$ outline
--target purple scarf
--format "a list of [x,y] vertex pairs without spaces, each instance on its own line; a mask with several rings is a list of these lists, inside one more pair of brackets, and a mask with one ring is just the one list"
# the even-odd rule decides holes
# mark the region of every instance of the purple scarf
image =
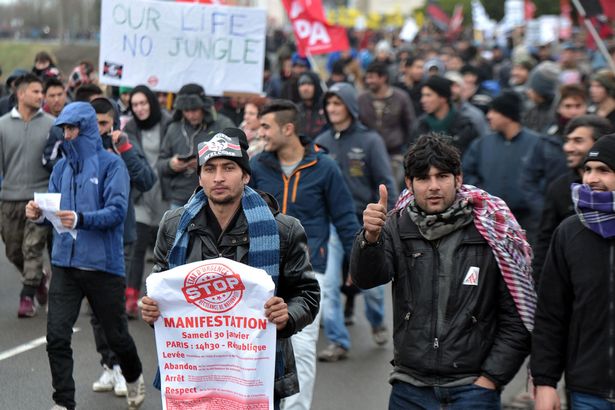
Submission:
[[615,191],[609,192],[604,192],[592,191],[588,185],[572,183],[571,187],[572,193],[572,198],[577,215],[584,226],[606,239],[615,237]]

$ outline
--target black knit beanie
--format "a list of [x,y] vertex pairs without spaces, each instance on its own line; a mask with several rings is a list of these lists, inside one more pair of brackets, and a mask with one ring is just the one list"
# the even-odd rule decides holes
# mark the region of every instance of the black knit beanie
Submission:
[[249,157],[247,153],[248,145],[247,137],[243,131],[237,128],[227,128],[218,132],[210,132],[206,140],[198,144],[198,150],[199,166],[203,165],[212,158],[221,157],[227,158],[235,162],[244,170],[251,175],[251,170],[249,162]]
[[423,84],[424,87],[427,87],[434,91],[435,93],[444,98],[449,99],[451,98],[451,88],[452,82],[445,78],[438,75],[433,75],[426,80]]
[[520,122],[521,118],[522,100],[520,96],[516,92],[512,91],[505,91],[500,95],[492,100],[491,104],[489,106],[490,109],[499,113],[507,117],[516,122]]
[[611,134],[602,137],[597,140],[592,147],[585,158],[584,163],[591,161],[599,161],[605,163],[611,170],[615,171],[615,134]]

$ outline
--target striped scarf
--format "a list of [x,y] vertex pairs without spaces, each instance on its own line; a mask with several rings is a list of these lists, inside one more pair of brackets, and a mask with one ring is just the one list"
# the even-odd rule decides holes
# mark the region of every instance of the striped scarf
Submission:
[[[504,280],[513,299],[517,310],[527,330],[532,332],[537,298],[531,273],[531,266],[532,252],[524,231],[520,226],[504,201],[482,190],[471,185],[462,185],[458,192],[458,197],[466,199],[472,206],[475,227],[487,242],[492,249]],[[398,212],[405,208],[414,201],[414,196],[408,190],[404,190],[399,197],[394,211]]]
[[[280,240],[276,221],[267,204],[256,191],[246,185],[242,199],[241,204],[248,223],[248,230],[250,241],[248,256],[248,266],[265,270],[272,278],[277,287],[279,272],[279,254]],[[174,243],[168,254],[169,269],[185,264],[189,237],[187,230],[191,220],[193,220],[207,202],[207,198],[203,190],[198,190],[184,206],[184,211],[179,221]]]
[[582,224],[597,234],[606,239],[615,237],[615,192],[602,192],[594,191],[587,185],[573,183],[571,186],[572,198],[576,212]]

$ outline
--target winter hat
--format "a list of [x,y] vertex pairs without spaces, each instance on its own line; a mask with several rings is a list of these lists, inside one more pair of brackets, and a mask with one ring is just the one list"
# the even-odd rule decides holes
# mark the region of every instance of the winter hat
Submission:
[[599,83],[603,87],[607,90],[607,92],[610,96],[615,98],[615,75],[610,70],[606,69],[602,69],[597,72],[591,79]]
[[119,88],[119,93],[120,95],[123,94],[131,93],[133,87],[121,86]]
[[438,75],[433,75],[426,80],[423,84],[423,87],[428,87],[440,96],[447,99],[451,99],[451,88],[452,82],[445,78]]
[[549,61],[544,61],[536,66],[530,73],[528,81],[528,88],[534,90],[539,95],[548,99],[554,98],[559,84],[559,79],[560,69],[556,63]]
[[314,80],[309,74],[305,73],[302,73],[298,80],[298,86],[300,86],[304,84],[310,84],[314,85],[315,84]]
[[225,157],[235,162],[245,171],[251,175],[251,170],[249,162],[249,157],[247,153],[248,145],[247,137],[243,131],[237,128],[226,128],[219,132],[210,132],[206,140],[198,144],[198,149],[199,165],[201,166],[207,163],[211,158],[220,157]]
[[615,134],[611,134],[602,137],[597,140],[592,147],[585,158],[584,163],[586,163],[589,161],[599,161],[605,163],[611,170],[615,171]]
[[195,109],[199,108],[206,109],[210,107],[211,105],[207,98],[203,87],[194,83],[190,83],[181,87],[175,100],[174,105],[174,109],[178,111]]
[[308,58],[300,56],[297,52],[294,52],[291,57],[291,62],[292,66],[300,65],[308,68],[309,69],[311,68],[311,64]]
[[500,95],[492,100],[491,104],[489,105],[490,109],[499,113],[516,122],[520,122],[521,117],[522,99],[516,92],[512,91],[505,91]]
[[424,67],[425,72],[428,73],[434,68],[438,70],[437,75],[442,75],[446,72],[446,68],[444,63],[440,59],[436,58],[432,58],[425,62]]

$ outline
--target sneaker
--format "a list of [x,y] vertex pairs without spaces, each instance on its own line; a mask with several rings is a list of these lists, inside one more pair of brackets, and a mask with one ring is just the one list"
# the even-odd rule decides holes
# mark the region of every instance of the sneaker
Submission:
[[58,405],[59,404],[55,404],[50,410],[69,410],[66,407]]
[[138,318],[138,310],[139,290],[132,288],[126,288],[125,294],[126,298],[125,307],[126,312],[129,319],[133,320]]
[[145,386],[144,381],[142,373],[137,380],[131,383],[127,383],[127,393],[126,397],[128,406],[128,410],[135,410],[139,408],[144,401],[145,397]]
[[123,376],[121,369],[119,365],[114,365],[112,370],[114,382],[114,388],[113,388],[115,396],[126,396],[127,392],[126,380]]
[[114,389],[114,373],[112,369],[105,365],[103,365],[103,372],[97,381],[94,382],[92,386],[93,391],[98,392],[106,392],[110,391]]
[[42,306],[46,305],[48,300],[48,289],[49,275],[44,268],[43,271],[43,276],[39,285],[36,291],[35,297],[37,302]]
[[36,306],[33,298],[28,296],[22,296],[20,299],[20,303],[18,311],[18,318],[28,318],[36,316]]
[[386,327],[382,325],[372,329],[372,336],[374,341],[377,345],[381,346],[386,344],[388,340],[388,332]]
[[319,361],[330,362],[335,362],[341,360],[346,359],[348,354],[348,350],[339,345],[335,343],[330,343],[326,348],[319,352],[318,357]]

